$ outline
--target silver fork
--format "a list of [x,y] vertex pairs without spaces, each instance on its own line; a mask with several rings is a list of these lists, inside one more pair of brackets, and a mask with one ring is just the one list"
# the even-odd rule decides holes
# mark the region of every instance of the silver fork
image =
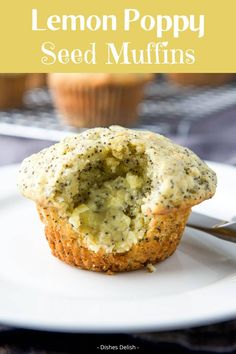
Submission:
[[236,217],[233,218],[232,221],[222,221],[222,220],[207,216],[203,214],[192,212],[188,220],[187,225],[188,227],[205,232],[212,235],[216,237],[227,241],[236,243],[236,221]]

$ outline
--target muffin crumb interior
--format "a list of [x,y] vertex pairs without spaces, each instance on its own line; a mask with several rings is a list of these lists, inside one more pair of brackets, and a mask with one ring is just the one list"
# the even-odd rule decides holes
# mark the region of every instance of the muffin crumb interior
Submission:
[[110,148],[101,149],[93,155],[87,162],[84,168],[78,175],[73,177],[77,180],[79,191],[73,195],[71,204],[68,211],[69,215],[69,221],[72,226],[83,238],[93,251],[98,251],[101,247],[109,252],[126,252],[135,244],[144,237],[147,227],[148,217],[142,211],[142,206],[150,190],[151,182],[147,175],[147,159],[144,152],[137,152],[134,145],[128,144],[119,151],[114,150]]

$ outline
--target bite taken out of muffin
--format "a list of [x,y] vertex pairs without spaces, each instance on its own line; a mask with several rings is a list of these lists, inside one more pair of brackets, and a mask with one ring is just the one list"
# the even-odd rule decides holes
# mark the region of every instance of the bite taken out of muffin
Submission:
[[216,185],[216,174],[190,150],[175,144],[163,136],[147,131],[129,130],[116,125],[109,128],[94,128],[77,135],[69,137],[54,145],[24,160],[19,171],[18,185],[22,194],[35,202],[41,219],[45,226],[45,233],[53,254],[66,263],[90,270],[108,272],[130,271],[161,261],[173,254],[179,244],[192,206],[214,196]]

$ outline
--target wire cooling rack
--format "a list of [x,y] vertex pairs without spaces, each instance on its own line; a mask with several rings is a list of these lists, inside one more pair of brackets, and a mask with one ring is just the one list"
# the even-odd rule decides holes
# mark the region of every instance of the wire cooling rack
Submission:
[[[157,78],[157,81],[153,83],[147,88],[143,102],[139,105],[139,120],[134,128],[143,129],[148,129],[166,135],[173,135],[177,134],[181,136],[188,135],[193,124],[205,119],[214,113],[224,110],[232,106],[236,105],[236,82],[215,88],[191,88],[177,86],[167,82],[163,79]],[[0,111],[0,134],[30,138],[56,141],[71,133],[75,133],[84,129],[76,129],[65,125],[54,110],[50,92],[46,89],[34,89],[26,93],[24,98],[25,104],[23,109],[17,109],[6,111]]]

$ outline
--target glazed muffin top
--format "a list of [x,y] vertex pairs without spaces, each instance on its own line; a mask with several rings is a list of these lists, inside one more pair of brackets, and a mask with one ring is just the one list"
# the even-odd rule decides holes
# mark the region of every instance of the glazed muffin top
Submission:
[[[102,185],[106,181],[113,180],[125,176],[128,181],[129,186],[142,189],[142,211],[147,214],[164,214],[180,208],[190,207],[214,195],[216,187],[216,175],[203,161],[187,148],[175,144],[163,136],[147,131],[139,131],[127,129],[117,126],[112,126],[108,128],[97,128],[88,130],[80,134],[68,137],[60,142],[31,156],[23,161],[19,172],[18,185],[21,192],[24,196],[43,205],[52,205],[64,211],[73,209],[76,205],[85,201],[85,196],[78,197],[79,190],[89,188],[95,183]],[[90,179],[90,185],[86,184]]]
[[71,84],[89,84],[93,85],[100,84],[126,84],[126,85],[138,83],[145,83],[150,81],[154,78],[154,74],[150,74],[146,73],[143,74],[137,73],[83,73],[51,73],[48,77],[49,82],[51,85],[56,84],[64,84],[62,85]]

